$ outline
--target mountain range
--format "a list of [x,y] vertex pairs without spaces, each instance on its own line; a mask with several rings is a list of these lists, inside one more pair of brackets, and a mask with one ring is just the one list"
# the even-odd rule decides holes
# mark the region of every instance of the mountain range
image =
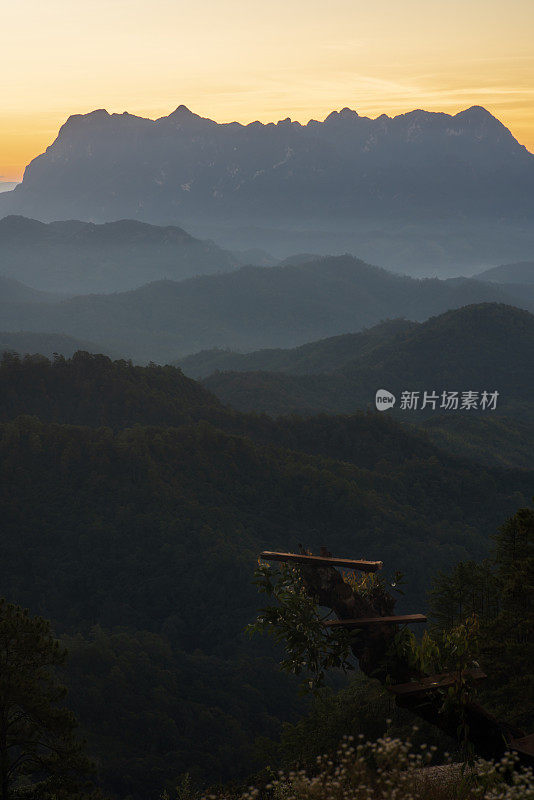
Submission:
[[534,156],[515,140],[510,131],[484,108],[475,106],[454,115],[417,110],[391,118],[384,114],[371,120],[348,108],[330,113],[323,122],[311,120],[305,125],[286,119],[276,123],[222,124],[200,117],[181,104],[173,113],[155,120],[101,110],[69,117],[53,143],[27,166],[22,183],[0,196],[0,215],[21,214],[45,221],[74,217],[95,222],[132,218],[158,224],[185,226],[196,235],[212,236],[226,246],[262,247],[279,256],[306,245],[321,253],[350,250],[389,266],[412,267],[481,265],[489,258],[529,258],[533,247]]
[[133,291],[104,295],[79,296],[51,303],[0,302],[0,331],[59,332],[79,339],[92,341],[103,348],[142,361],[168,362],[203,349],[223,347],[244,351],[268,347],[293,347],[314,340],[368,327],[386,319],[400,317],[420,321],[449,309],[480,302],[500,302],[534,310],[534,286],[508,286],[464,279],[452,280],[416,279],[391,273],[348,255],[266,268],[245,267],[227,273],[193,278],[178,282],[166,281],[153,282]]
[[534,260],[516,263],[506,264],[484,270],[479,273],[475,276],[477,279],[499,283],[518,284],[534,284]]
[[61,299],[60,295],[51,293],[30,287],[13,278],[7,277],[0,275],[0,303],[40,303],[55,302]]

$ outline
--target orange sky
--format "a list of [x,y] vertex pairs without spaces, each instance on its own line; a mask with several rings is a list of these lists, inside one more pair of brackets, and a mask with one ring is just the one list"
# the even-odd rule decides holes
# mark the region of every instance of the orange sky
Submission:
[[511,129],[518,140],[534,151],[534,2],[530,0],[406,0],[304,0],[207,0],[194,4],[180,0],[93,0],[91,4],[75,0],[19,0],[3,8],[1,49],[0,180],[20,180],[24,166],[54,139],[59,127],[70,113],[84,113],[99,107],[154,117],[167,114],[182,102],[197,113],[222,121],[238,121],[323,118],[332,110],[348,106],[368,116],[402,113],[416,107],[453,113],[475,104],[485,106]]

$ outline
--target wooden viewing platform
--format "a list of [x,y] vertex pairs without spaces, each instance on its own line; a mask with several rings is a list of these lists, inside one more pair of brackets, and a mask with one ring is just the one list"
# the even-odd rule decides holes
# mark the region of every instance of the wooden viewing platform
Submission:
[[368,572],[376,572],[382,568],[383,562],[377,561],[358,560],[319,556],[282,552],[262,551],[260,556],[263,560],[272,561],[291,562],[308,566],[317,567],[329,566]]
[[[358,661],[363,674],[377,678],[392,695],[397,706],[408,710],[453,738],[458,736],[458,725],[461,724],[469,742],[482,757],[498,760],[510,750],[516,751],[518,763],[534,767],[534,734],[524,735],[522,731],[511,728],[507,721],[495,718],[470,697],[471,684],[482,682],[487,676],[474,661],[471,668],[426,676],[409,682],[390,685],[388,675],[393,672],[400,676],[397,681],[415,673],[410,657],[399,651],[394,658],[395,669],[391,671],[385,657],[389,644],[395,641],[395,628],[391,626],[427,622],[427,617],[422,614],[393,615],[394,599],[386,593],[392,602],[386,607],[390,615],[378,616],[382,605],[379,600],[360,592],[357,582],[333,568],[374,573],[382,568],[382,562],[358,559],[335,558],[325,546],[321,547],[319,555],[308,554],[302,545],[298,545],[300,553],[262,551],[259,558],[265,561],[286,562],[301,565],[300,576],[304,589],[323,608],[330,608],[329,613],[320,620],[324,630],[353,629],[358,632],[349,638],[349,648]],[[456,686],[462,687],[465,680],[462,715],[454,707],[449,714],[443,714],[441,692]],[[358,618],[353,617],[358,611],[363,615]],[[313,568],[325,568],[318,573]],[[325,619],[333,613],[336,618]]]
[[[458,681],[458,673],[443,673],[423,678],[419,681],[415,681],[407,683],[389,686],[386,689],[397,696],[404,696],[422,694],[430,691],[434,691],[452,686]],[[463,674],[469,677],[476,683],[486,679],[486,674],[479,668],[466,669]]]
[[328,620],[323,623],[324,626],[330,628],[355,628],[378,624],[398,624],[425,623],[427,620],[427,616],[420,614],[413,614],[409,615],[404,615],[377,617],[362,618],[335,620]]

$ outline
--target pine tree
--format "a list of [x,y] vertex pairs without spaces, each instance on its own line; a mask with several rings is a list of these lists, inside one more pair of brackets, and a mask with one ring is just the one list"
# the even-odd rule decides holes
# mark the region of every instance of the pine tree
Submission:
[[52,636],[50,623],[42,618],[30,616],[27,611],[0,599],[0,800],[11,800],[16,797],[56,800],[67,798],[97,797],[97,794],[87,794],[83,785],[91,766],[74,734],[77,723],[73,714],[60,704],[67,691],[59,682],[54,670],[65,662],[66,652]]
[[534,720],[534,591],[534,508],[521,508],[502,526],[494,539],[493,553],[489,560],[480,564],[473,562],[461,562],[448,574],[440,573],[434,581],[430,596],[431,614],[436,628],[446,630],[475,612],[479,620],[481,633],[481,661],[488,678],[484,688],[485,697],[499,715],[526,729],[530,728]]

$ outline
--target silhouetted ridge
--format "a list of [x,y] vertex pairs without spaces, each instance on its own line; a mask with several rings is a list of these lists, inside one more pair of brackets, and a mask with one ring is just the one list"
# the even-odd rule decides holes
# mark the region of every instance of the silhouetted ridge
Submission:
[[[374,231],[373,248],[381,238],[377,234],[386,229],[401,242],[429,236],[438,255],[442,247],[454,249],[454,238],[484,240],[483,231],[504,241],[508,225],[523,224],[519,247],[528,239],[534,202],[534,157],[487,111],[477,106],[454,115],[417,110],[391,118],[384,114],[373,120],[347,108],[329,113],[323,121],[311,120],[304,125],[289,118],[266,124],[216,123],[180,105],[170,115],[154,120],[101,110],[69,118],[47,150],[28,165],[21,185],[0,200],[0,213],[19,213],[47,220],[74,216],[99,222],[122,218],[138,218],[150,222],[200,226],[221,231],[244,229],[249,237],[245,246],[270,249],[266,240],[260,244],[253,230],[277,231],[317,230],[331,237],[337,232],[338,247],[353,250]],[[497,231],[487,227],[499,219]],[[345,244],[353,231],[350,248]]]
[[39,288],[59,292],[75,294],[123,290],[136,287],[156,278],[183,278],[199,274],[229,270],[242,263],[240,257],[222,249],[212,242],[196,239],[179,226],[156,226],[134,219],[123,219],[99,224],[71,219],[44,223],[17,215],[9,215],[0,220],[0,257],[4,273],[22,279]]
[[451,281],[419,280],[388,272],[349,256],[339,256],[283,266],[266,267],[246,267],[223,273],[196,277],[181,281],[154,281],[135,290],[109,295],[80,296],[45,306],[4,305],[0,310],[0,330],[59,331],[73,337],[100,343],[104,348],[138,360],[174,361],[189,354],[217,346],[234,350],[293,347],[315,340],[361,330],[384,320],[401,317],[416,321],[468,304],[486,302],[503,302],[534,310],[534,287],[523,286],[509,289],[498,285],[463,279]]
[[483,271],[477,274],[476,278],[482,280],[505,284],[534,284],[534,261],[525,261],[521,262],[501,265]]

